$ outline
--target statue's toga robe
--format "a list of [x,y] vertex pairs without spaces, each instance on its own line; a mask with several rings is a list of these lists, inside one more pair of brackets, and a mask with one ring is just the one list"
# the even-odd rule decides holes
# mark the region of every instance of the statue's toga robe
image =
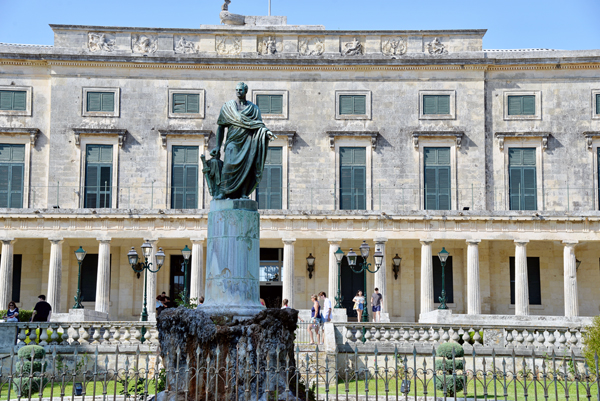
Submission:
[[228,128],[225,145],[224,162],[221,177],[221,192],[225,198],[238,199],[251,194],[258,185],[261,180],[267,154],[269,138],[267,134],[268,130],[262,121],[260,110],[256,105],[248,101],[245,108],[238,112],[236,100],[231,100],[224,104],[220,112],[217,124]]

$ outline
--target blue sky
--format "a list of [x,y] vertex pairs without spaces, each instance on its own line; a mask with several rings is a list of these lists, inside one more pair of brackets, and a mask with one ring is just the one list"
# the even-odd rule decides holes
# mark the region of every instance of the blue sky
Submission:
[[[385,29],[412,30],[485,28],[489,30],[484,38],[484,49],[512,48],[600,49],[600,0],[505,0],[499,1],[435,0],[423,1],[381,0],[377,1],[353,0],[272,0],[272,15],[288,15],[288,24],[318,24],[330,29],[353,30]],[[66,24],[153,27],[196,28],[201,24],[219,24],[218,16],[223,0],[143,0],[0,0],[0,42],[31,44],[53,44],[53,33],[47,24]],[[266,15],[268,0],[232,0],[230,12],[248,15]]]

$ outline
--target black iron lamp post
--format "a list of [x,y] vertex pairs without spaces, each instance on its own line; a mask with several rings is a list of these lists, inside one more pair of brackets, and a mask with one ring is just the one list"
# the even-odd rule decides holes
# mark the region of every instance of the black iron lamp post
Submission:
[[314,257],[311,252],[307,258],[306,257],[307,265],[307,270],[309,274],[309,279],[311,279],[313,274],[314,270],[315,257]]
[[342,251],[340,247],[338,247],[338,249],[334,254],[338,267],[338,277],[337,296],[335,297],[336,303],[335,308],[342,308],[343,297],[341,294],[341,263],[344,256],[344,252]]
[[77,259],[79,267],[78,274],[78,282],[77,293],[74,298],[75,302],[73,309],[82,309],[85,307],[81,303],[82,300],[81,295],[81,265],[86,255],[86,251],[80,246],[78,250],[75,251],[75,255]]
[[398,279],[398,275],[400,271],[400,265],[402,258],[399,257],[397,253],[394,258],[392,258],[393,267],[393,271],[395,279],[396,280]]
[[443,249],[438,254],[439,259],[441,263],[442,273],[442,290],[440,298],[439,296],[440,305],[437,309],[443,310],[448,309],[446,304],[447,300],[446,298],[445,281],[445,267],[447,259],[449,256],[449,252],[446,251],[444,246]]
[[[357,266],[357,255],[351,248],[347,256],[349,266],[353,272],[358,274],[363,273],[364,275],[364,288],[363,295],[365,298],[365,304],[364,311],[362,315],[362,322],[368,322],[368,311],[366,299],[367,295],[367,272],[374,273],[378,272],[381,267],[383,259],[383,253],[379,249],[374,253],[375,269],[371,271],[371,264],[367,262],[370,251],[370,247],[364,240],[359,249],[364,262]],[[365,340],[363,332],[363,341]],[[365,331],[364,326],[362,331]]]
[[[152,246],[147,240],[142,246],[142,252],[144,257],[144,261],[138,265],[138,261],[139,257],[133,246],[127,255],[129,262],[134,272],[139,273],[144,271],[143,309],[141,317],[141,321],[145,322],[148,321],[147,298],[147,273],[157,273],[164,264],[165,255],[161,247],[155,256],[157,269],[155,270],[152,269],[153,263],[148,261],[152,253]],[[146,330],[145,326],[142,326],[141,333],[141,342],[145,342],[145,336]]]
[[188,285],[188,266],[192,251],[189,249],[187,245],[184,248],[181,252],[184,259],[184,300],[186,305],[189,305],[190,299],[190,297]]

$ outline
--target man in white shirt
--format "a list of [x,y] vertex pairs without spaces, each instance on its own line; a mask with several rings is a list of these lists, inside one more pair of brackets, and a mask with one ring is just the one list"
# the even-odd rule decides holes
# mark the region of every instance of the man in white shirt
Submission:
[[322,311],[323,321],[326,322],[330,322],[332,317],[332,304],[329,298],[328,299],[325,292],[320,292],[319,295],[320,300],[323,301],[323,307]]

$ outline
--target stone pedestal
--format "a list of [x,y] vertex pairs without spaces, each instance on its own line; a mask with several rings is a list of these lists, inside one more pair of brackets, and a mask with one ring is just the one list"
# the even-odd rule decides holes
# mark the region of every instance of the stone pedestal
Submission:
[[69,309],[69,313],[52,313],[50,317],[51,322],[88,322],[109,321],[109,314],[90,309]]
[[210,315],[217,315],[232,319],[240,319],[252,317],[265,308],[260,304],[259,287],[259,237],[260,229],[258,207],[258,203],[248,199],[239,199],[235,200],[211,200],[208,218],[207,256],[206,267],[205,302],[197,308]]

